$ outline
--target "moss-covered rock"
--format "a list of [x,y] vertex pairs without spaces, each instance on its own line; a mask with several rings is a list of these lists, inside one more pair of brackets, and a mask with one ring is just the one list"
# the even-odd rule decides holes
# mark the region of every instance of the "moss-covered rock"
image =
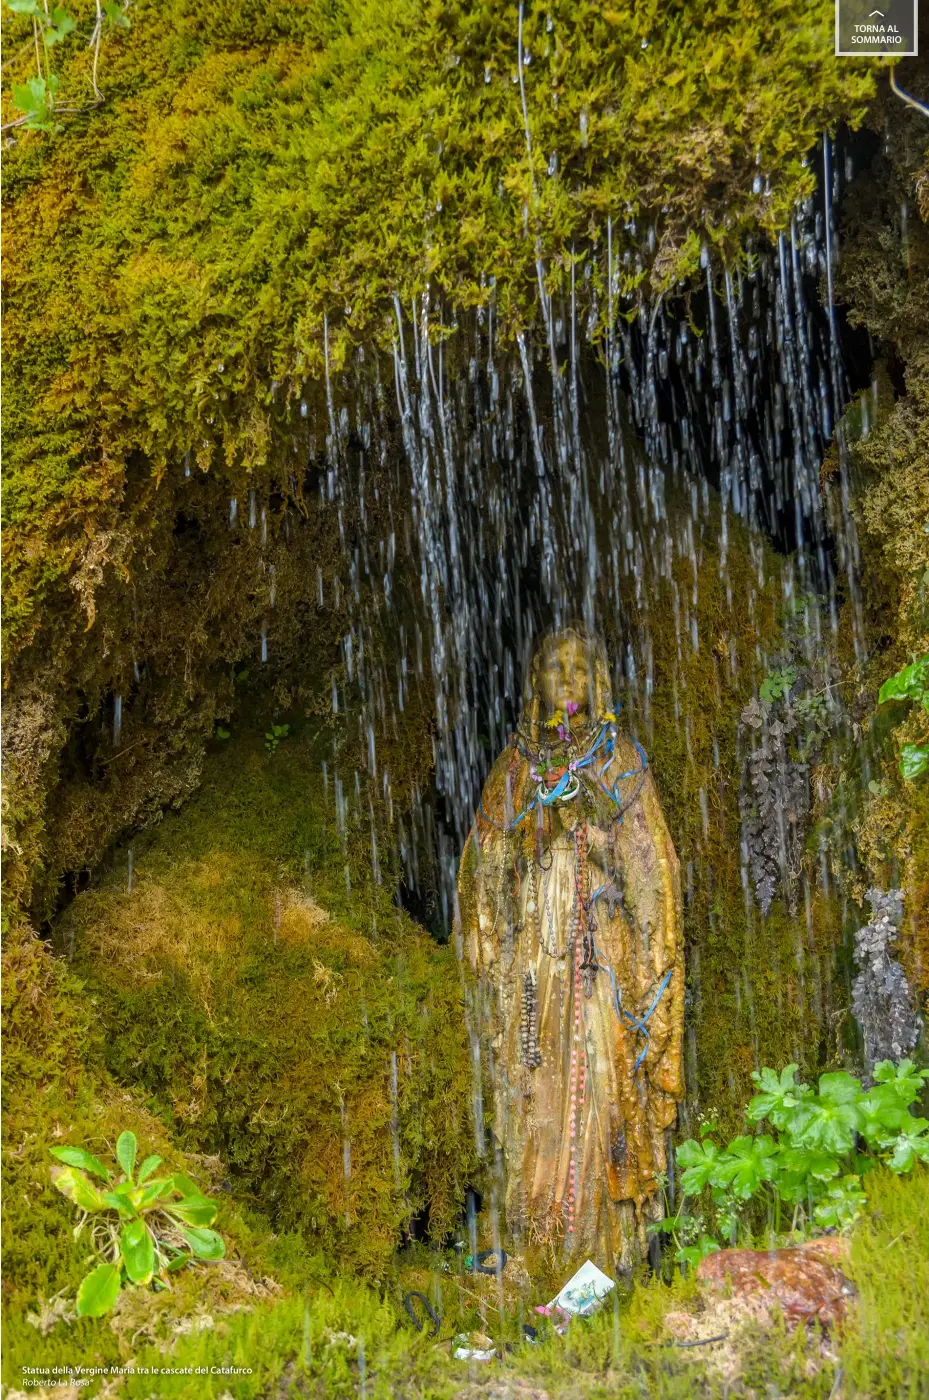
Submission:
[[[739,794],[744,755],[739,742],[740,715],[785,647],[794,606],[784,593],[786,561],[730,517],[724,554],[720,547],[722,527],[719,498],[711,493],[695,519],[688,503],[672,492],[667,505],[674,538],[689,541],[677,550],[668,574],[649,564],[638,599],[631,580],[621,616],[636,623],[609,639],[618,654],[632,635],[637,655],[649,657],[650,673],[629,686],[623,697],[630,717],[620,719],[645,742],[682,872],[688,998],[685,1011],[687,1111],[710,1113],[735,1129],[752,1088],[751,1072],[764,1064],[800,1063],[810,1075],[826,1067],[838,1055],[833,1019],[844,997],[836,978],[837,957],[842,938],[840,905],[817,877],[815,848],[801,856],[810,894],[806,910],[779,896],[763,919],[743,868]],[[813,820],[822,817],[835,776],[834,756],[824,755],[821,796],[813,798]]]
[[[416,1215],[439,1237],[454,1226],[475,1161],[470,1108],[472,1088],[459,969],[452,950],[436,945],[394,905],[390,889],[376,882],[360,851],[347,868],[332,809],[323,800],[317,750],[293,733],[269,753],[260,737],[232,739],[212,755],[198,794],[133,847],[131,890],[126,850],[96,887],[78,896],[56,928],[56,943],[85,982],[101,1025],[103,1053],[113,1078],[140,1091],[183,1148],[220,1157],[235,1189],[260,1201],[280,1229],[301,1229],[343,1263],[381,1271]],[[356,878],[351,894],[346,890],[346,870]]]
[[179,1171],[210,1188],[210,1161],[180,1152],[163,1122],[147,1108],[142,1095],[117,1083],[105,1069],[101,1027],[86,988],[67,965],[24,925],[17,922],[7,933],[3,958],[4,1063],[3,1092],[4,1133],[3,1154],[4,1190],[3,1254],[4,1374],[6,1385],[22,1383],[21,1365],[121,1365],[130,1358],[138,1329],[159,1331],[167,1340],[189,1326],[191,1316],[241,1311],[307,1282],[315,1268],[298,1236],[275,1241],[266,1219],[247,1202],[220,1194],[219,1227],[226,1241],[227,1257],[220,1265],[199,1265],[175,1276],[173,1289],[160,1295],[147,1290],[127,1291],[113,1314],[103,1320],[74,1318],[74,1298],[80,1281],[95,1261],[86,1230],[75,1236],[75,1210],[51,1184],[49,1147],[74,1144],[112,1159],[117,1135],[127,1128],[135,1132],[143,1151],[157,1151],[170,1171]]
[[[4,1293],[7,1381],[14,1384],[21,1364],[125,1365],[144,1349],[166,1352],[209,1327],[209,1351],[230,1363],[262,1335],[302,1339],[306,1330],[302,1297],[352,1270],[381,1279],[412,1222],[440,1237],[456,1223],[465,1186],[477,1167],[470,1104],[472,1083],[455,955],[415,928],[365,866],[357,830],[341,839],[319,793],[319,761],[307,733],[286,736],[271,753],[260,735],[214,744],[200,795],[133,845],[130,893],[129,854],[124,847],[98,883],[77,898],[53,931],[57,952],[18,921],[7,932],[4,957]],[[51,1185],[49,1146],[74,1143],[109,1156],[124,1128],[218,1199],[227,1260],[184,1271],[167,1295],[132,1289],[103,1320],[54,1321],[56,1298],[67,1308],[92,1258],[85,1239],[73,1238],[74,1209]],[[395,1312],[365,1293],[371,1317],[394,1329]],[[313,1305],[318,1343],[327,1312]]]

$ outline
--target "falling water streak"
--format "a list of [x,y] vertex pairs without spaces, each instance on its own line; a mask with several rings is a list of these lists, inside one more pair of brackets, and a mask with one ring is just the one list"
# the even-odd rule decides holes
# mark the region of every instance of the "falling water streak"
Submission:
[[524,2],[520,0],[518,11],[518,28],[517,51],[519,87],[527,154],[534,195],[535,195],[535,182],[532,155],[532,147],[525,87],[524,74],[523,28],[524,18]]
[[122,695],[115,695],[113,705],[112,738],[113,746],[117,747],[120,741],[122,726]]
[[857,539],[857,531],[852,510],[848,465],[848,456],[844,427],[838,420],[845,398],[844,381],[835,316],[833,264],[832,181],[829,137],[824,132],[822,145],[824,170],[823,184],[828,313],[830,342],[830,364],[833,411],[839,462],[839,478],[842,530],[838,532],[840,557],[843,553],[852,617],[853,642],[856,659],[861,664],[866,658],[863,611],[860,583],[860,555]]
[[347,1108],[344,1096],[340,1096],[340,1110],[343,1141],[343,1177],[345,1188],[345,1225],[351,1225],[351,1214],[349,1204],[349,1185],[351,1178],[351,1143],[348,1131],[348,1117]]
[[401,1184],[401,1165],[399,1131],[398,1071],[397,1053],[394,1049],[391,1053],[390,1070],[391,1113],[391,1125],[393,1148],[393,1157],[395,1180],[398,1190]]
[[357,1343],[357,1353],[359,1373],[359,1394],[362,1400],[367,1400],[367,1371],[364,1341],[362,1337],[359,1337]]

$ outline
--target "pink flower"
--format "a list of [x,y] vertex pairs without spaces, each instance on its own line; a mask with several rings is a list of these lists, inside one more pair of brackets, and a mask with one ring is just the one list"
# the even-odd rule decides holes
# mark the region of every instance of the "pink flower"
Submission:
[[568,732],[563,724],[559,724],[557,732],[560,739],[564,741],[568,736]]
[[573,716],[578,710],[579,706],[577,702],[569,701],[566,705],[566,711],[569,716]]

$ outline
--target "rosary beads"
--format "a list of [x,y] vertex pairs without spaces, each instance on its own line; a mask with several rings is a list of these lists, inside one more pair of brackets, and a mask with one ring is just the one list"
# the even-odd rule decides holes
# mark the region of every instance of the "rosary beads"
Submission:
[[522,1014],[520,1032],[521,1036],[523,1064],[530,1070],[540,1067],[542,1058],[538,1042],[538,1016],[535,972],[530,967],[524,975],[522,997]]

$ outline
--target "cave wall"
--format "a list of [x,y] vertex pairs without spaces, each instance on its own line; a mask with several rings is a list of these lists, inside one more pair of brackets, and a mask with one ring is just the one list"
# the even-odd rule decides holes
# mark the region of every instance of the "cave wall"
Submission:
[[[929,795],[925,777],[904,781],[900,769],[901,745],[929,740],[929,715],[921,705],[875,705],[882,682],[929,649],[929,223],[929,170],[924,118],[887,91],[872,108],[869,122],[881,137],[881,149],[843,203],[840,230],[842,251],[836,274],[836,294],[854,323],[866,327],[873,341],[875,359],[871,392],[851,405],[845,421],[861,561],[861,585],[870,656],[861,667],[848,663],[859,725],[856,736],[872,765],[857,792],[853,818],[860,865],[848,887],[860,902],[867,885],[902,888],[906,900],[899,954],[924,1010],[929,989]],[[909,65],[906,83],[924,102],[929,94],[929,66],[921,59]],[[823,479],[836,511],[835,448],[824,463]]]
[[[204,742],[229,710],[231,665],[256,657],[266,615],[272,663],[292,661],[295,646],[325,657],[339,630],[330,605],[317,608],[317,568],[331,587],[337,543],[332,520],[321,518],[280,549],[287,511],[311,513],[304,469],[325,467],[329,421],[323,372],[342,373],[357,344],[391,341],[395,295],[405,307],[428,287],[450,310],[487,302],[491,271],[500,334],[538,319],[536,242],[552,289],[567,286],[570,242],[604,241],[607,209],[625,209],[628,228],[613,230],[624,290],[667,288],[697,268],[701,240],[736,257],[748,233],[773,228],[814,181],[805,153],[825,124],[860,118],[874,82],[864,65],[831,62],[829,5],[816,4],[799,31],[789,4],[729,8],[601,7],[569,0],[526,14],[523,41],[525,104],[535,140],[527,156],[514,15],[472,5],[234,3],[207,18],[197,4],[140,2],[127,29],[106,36],[99,75],[104,105],[64,119],[56,135],[15,131],[7,140],[4,189],[6,621],[8,889],[41,923],[54,909],[62,876],[78,883],[114,838],[188,796],[200,777]],[[93,55],[72,40],[56,50],[64,95],[79,106]],[[243,522],[251,491],[268,517],[269,546],[226,526],[233,497]],[[28,18],[6,15],[16,82],[29,76]],[[113,704],[122,697],[123,726],[114,744]],[[528,202],[538,237],[525,236]],[[270,616],[271,567],[279,596]]]

